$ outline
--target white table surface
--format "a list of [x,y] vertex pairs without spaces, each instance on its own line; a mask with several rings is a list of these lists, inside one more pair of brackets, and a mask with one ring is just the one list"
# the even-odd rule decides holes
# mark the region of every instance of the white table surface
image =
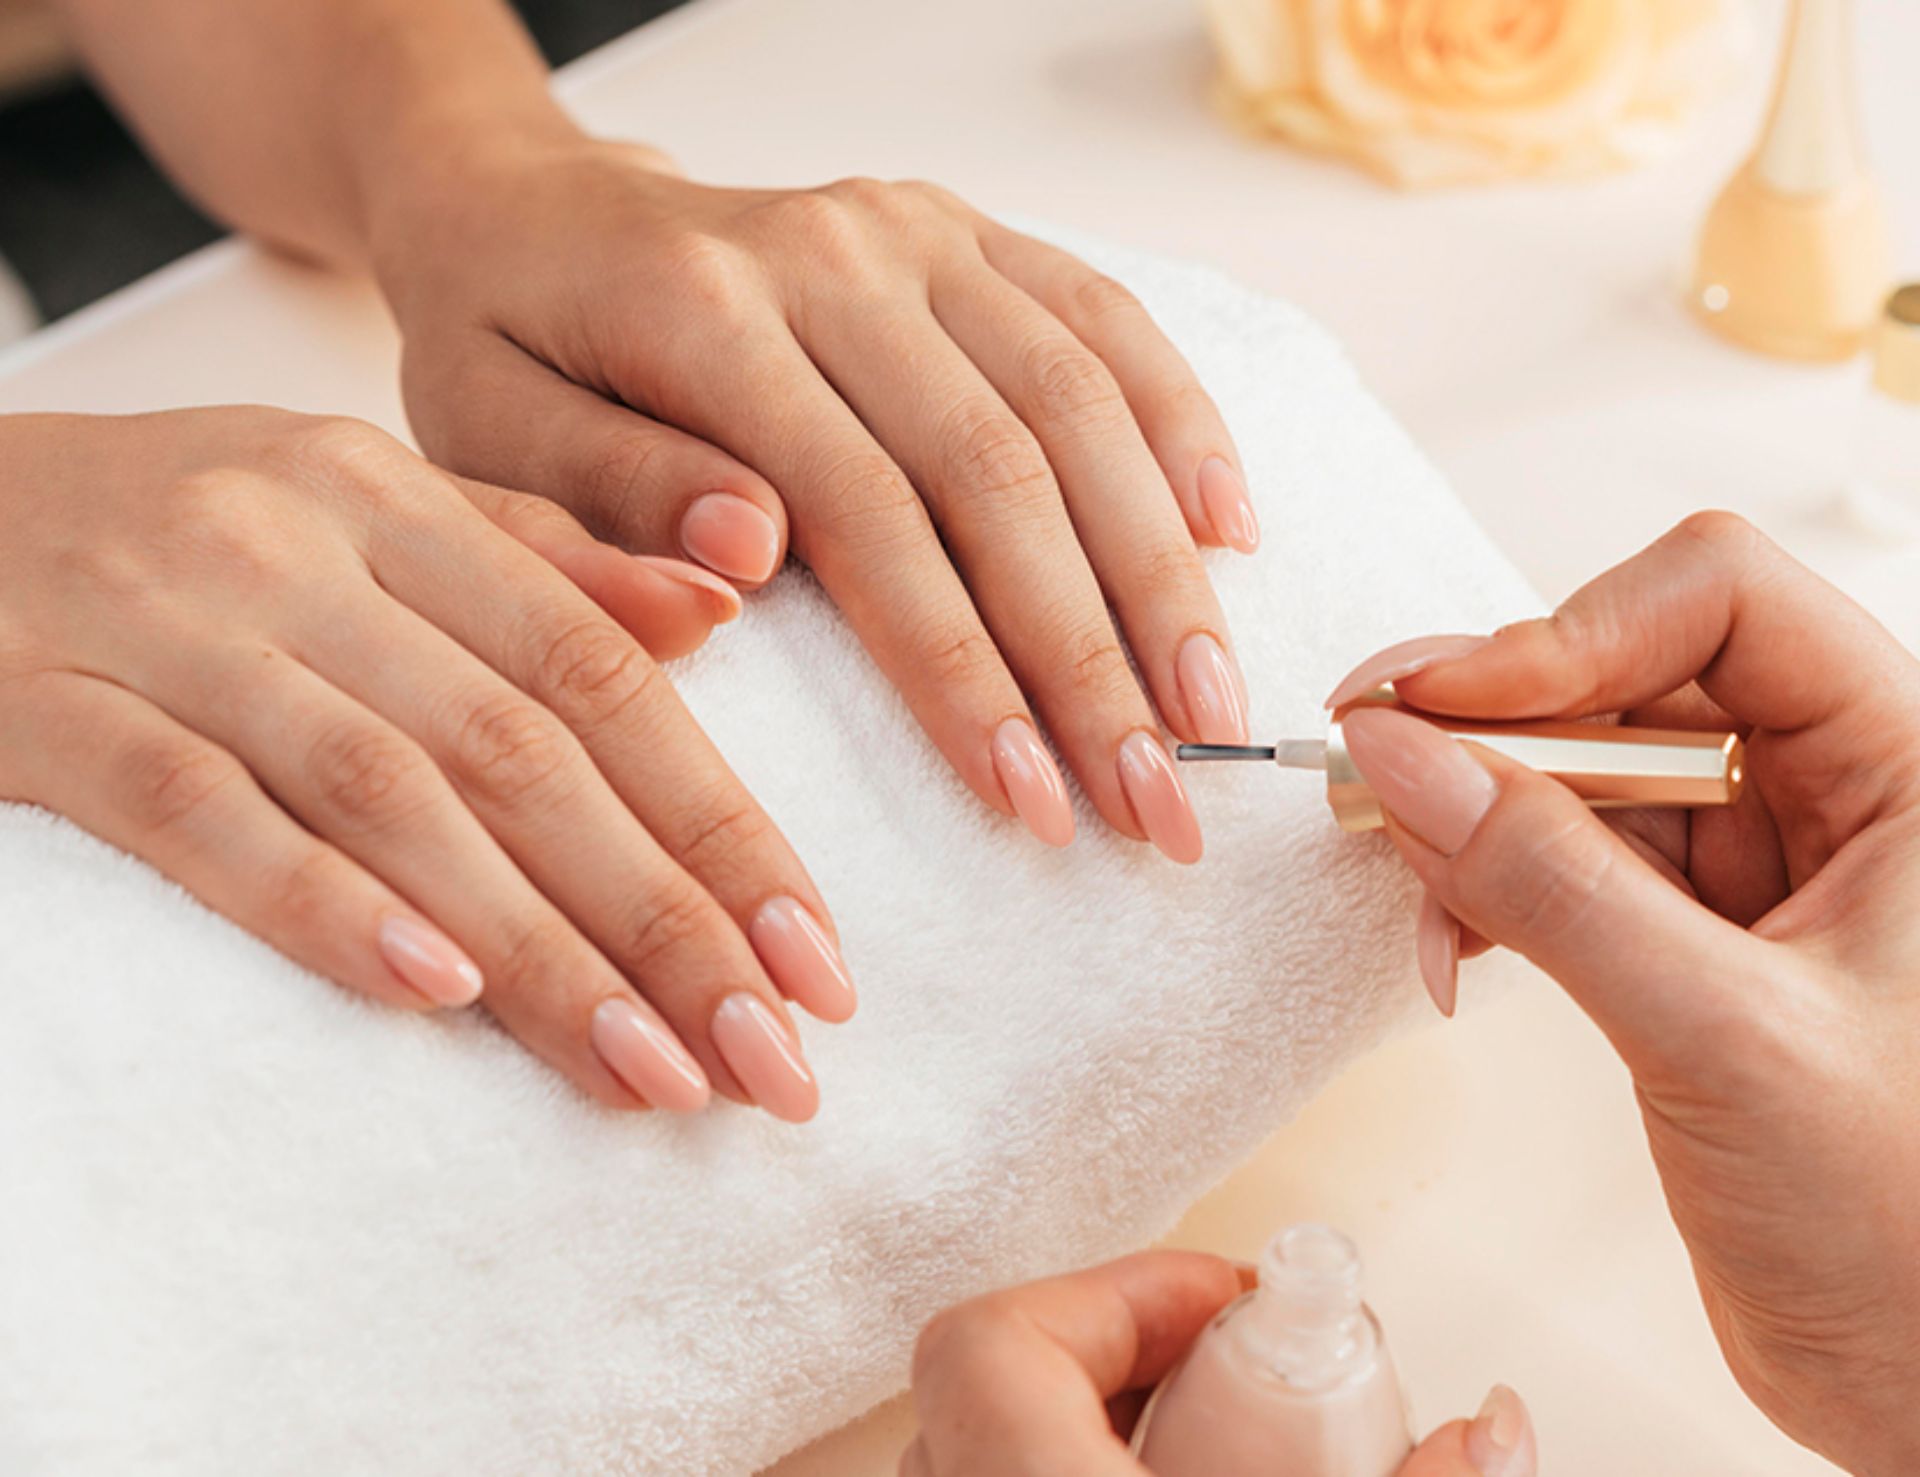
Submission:
[[[702,0],[569,69],[561,90],[593,127],[659,143],[710,180],[802,184],[853,173],[937,178],[991,211],[1045,217],[1166,253],[1208,260],[1306,306],[1342,335],[1374,388],[1421,440],[1495,539],[1549,600],[1704,504],[1744,511],[1916,638],[1915,566],[1822,513],[1840,477],[1862,369],[1804,369],[1748,357],[1708,339],[1684,316],[1675,291],[1699,214],[1750,136],[1765,88],[1764,64],[1675,157],[1639,173],[1598,182],[1402,197],[1350,171],[1236,135],[1208,107],[1209,53],[1188,0]],[[1661,1200],[1623,1070],[1550,982],[1518,962],[1470,964],[1463,993],[1500,997],[1456,1022],[1398,1041],[1359,1064],[1191,1215],[1176,1239],[1245,1256],[1281,1221],[1313,1215],[1347,1226],[1370,1258],[1374,1294],[1424,1423],[1471,1410],[1493,1379],[1515,1383],[1535,1408],[1549,1474],[1801,1474],[1833,1470],[1792,1446],[1747,1405],[1721,1364]],[[401,430],[391,329],[368,289],[225,246],[200,255],[0,356],[0,408],[108,411],[245,399],[357,414]],[[1920,236],[1920,6],[1875,0],[1862,6],[1865,107],[1909,271]],[[781,1477],[887,1474],[911,1426],[899,1402],[781,1465]],[[1779,0],[1761,0],[1770,42]]]

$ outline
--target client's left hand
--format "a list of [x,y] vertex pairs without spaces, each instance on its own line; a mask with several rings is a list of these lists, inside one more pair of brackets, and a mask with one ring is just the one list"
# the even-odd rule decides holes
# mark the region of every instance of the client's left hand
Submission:
[[[914,1366],[914,1395],[922,1432],[900,1461],[900,1477],[1056,1477],[1148,1477],[1125,1444],[1146,1398],[1218,1311],[1251,1285],[1252,1272],[1215,1257],[1187,1252],[1150,1252],[1074,1274],[993,1294],[950,1310],[932,1321],[920,1339]],[[1451,1421],[1431,1434],[1402,1466],[1398,1477],[1532,1477],[1537,1469],[1534,1436],[1524,1408],[1512,1391],[1497,1386],[1474,1421]]]
[[[1200,831],[1159,736],[1155,710],[1182,740],[1245,741],[1243,683],[1196,542],[1252,550],[1259,536],[1228,431],[1189,367],[1131,294],[1066,253],[1003,227],[932,185],[851,180],[812,190],[719,189],[687,181],[648,150],[585,138],[567,125],[530,140],[469,137],[436,159],[432,184],[385,191],[370,210],[374,260],[405,338],[404,389],[415,429],[429,456],[455,472],[547,495],[626,548],[693,559],[745,588],[769,581],[791,548],[816,574],[955,770],[985,802],[1057,845],[1072,837],[1073,817],[1028,700],[1107,822],[1183,862],[1199,857]],[[1138,667],[1130,669],[1109,605]]]

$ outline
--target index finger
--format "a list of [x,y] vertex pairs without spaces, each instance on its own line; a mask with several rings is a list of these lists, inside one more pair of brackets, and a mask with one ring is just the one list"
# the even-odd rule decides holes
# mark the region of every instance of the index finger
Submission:
[[1233,1264],[1198,1252],[1148,1252],[1078,1273],[999,1292],[946,1312],[927,1326],[915,1353],[914,1385],[924,1438],[942,1473],[1053,1471],[1138,1473],[1108,1423],[1106,1399],[1162,1380],[1214,1315],[1245,1288]]
[[[1576,717],[1640,707],[1696,681],[1704,692],[1737,721],[1786,733],[1819,725],[1850,711],[1866,713],[1920,707],[1920,693],[1910,656],[1871,616],[1736,515],[1705,513],[1692,516],[1658,542],[1579,589],[1552,616],[1511,626],[1464,654],[1397,677],[1395,690],[1416,707],[1467,717],[1531,718]],[[1365,666],[1339,692],[1365,681]]]

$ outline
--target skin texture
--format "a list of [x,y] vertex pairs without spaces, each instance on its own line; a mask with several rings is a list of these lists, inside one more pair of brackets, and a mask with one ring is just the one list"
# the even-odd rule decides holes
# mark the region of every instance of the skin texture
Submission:
[[1920,1359],[1920,865],[1920,664],[1861,610],[1735,517],[1704,513],[1571,597],[1554,616],[1508,628],[1461,657],[1433,661],[1396,685],[1405,701],[1427,710],[1472,718],[1570,718],[1609,714],[1647,725],[1734,728],[1747,738],[1747,787],[1736,806],[1692,813],[1630,812],[1605,823],[1559,785],[1398,714],[1355,714],[1347,723],[1354,759],[1384,797],[1392,840],[1441,906],[1477,939],[1519,950],[1559,981],[1605,1033],[1630,1069],[1653,1155],[1725,1357],[1744,1390],[1783,1430],[1853,1473],[1879,1477],[1920,1471],[1920,1422],[1913,1396]]
[[[700,732],[641,643],[684,652],[730,612],[727,593],[599,544],[552,503],[442,475],[382,433],[358,423],[237,407],[128,418],[37,416],[0,417],[0,795],[45,805],[143,858],[294,959],[347,986],[406,1009],[459,1002],[460,958],[476,965],[489,1009],[528,1047],[602,1102],[637,1107],[636,1082],[662,1084],[660,1106],[697,1107],[707,1086],[746,1099],[710,1029],[724,1002],[744,993],[791,1033],[779,979],[817,938],[831,948],[831,919],[799,861]],[[595,1047],[594,1013],[611,999],[650,1025],[621,1035],[631,1053],[676,1036],[699,1064],[619,1077]],[[820,927],[787,937],[771,965],[758,958],[746,930],[775,898],[805,909]],[[781,1116],[806,1116],[806,1094],[782,1082]],[[817,968],[801,993],[821,999]]]
[[[914,1365],[914,1399],[922,1430],[899,1463],[900,1477],[1146,1477],[1146,1470],[1126,1452],[1126,1442],[1152,1387],[1167,1375],[1216,1312],[1252,1285],[1253,1270],[1195,1252],[1149,1252],[1075,1274],[1005,1290],[949,1310],[929,1324],[918,1343]],[[1537,1468],[1532,1430],[1518,1398],[1502,1388],[1473,1421],[1452,1421],[1430,1435],[1401,1468],[1399,1477],[1532,1477]]]
[[[1127,292],[1068,255],[1006,229],[934,185],[853,179],[809,190],[720,189],[683,178],[656,151],[586,137],[546,97],[544,70],[498,0],[174,0],[61,0],[84,52],[155,149],[212,211],[269,240],[324,261],[372,266],[401,326],[408,411],[425,452],[453,471],[549,496],[602,536],[634,551],[698,558],[748,589],[767,580],[790,548],[821,580],[944,756],[987,805],[1020,814],[994,764],[994,737],[1009,718],[1037,719],[1108,824],[1190,861],[1198,828],[1143,821],[1119,769],[1122,742],[1165,725],[1183,740],[1243,738],[1245,691],[1197,545],[1251,548],[1257,536],[1235,449],[1220,416],[1179,355]],[[1060,820],[1027,813],[1038,835],[1057,840]]]

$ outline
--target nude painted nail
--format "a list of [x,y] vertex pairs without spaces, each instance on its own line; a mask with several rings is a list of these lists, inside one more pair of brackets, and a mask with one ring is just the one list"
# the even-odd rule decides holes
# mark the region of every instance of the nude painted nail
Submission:
[[1423,894],[1416,927],[1416,952],[1422,979],[1435,1005],[1444,1017],[1452,1018],[1456,1007],[1460,935],[1459,924],[1436,896],[1428,892]]
[[1199,742],[1211,744],[1245,744],[1248,740],[1247,712],[1238,675],[1217,638],[1203,632],[1189,636],[1182,644],[1175,660],[1178,682],[1192,728]]
[[1023,717],[1009,717],[998,726],[992,744],[993,767],[1018,817],[1037,838],[1049,846],[1064,847],[1073,840],[1075,823],[1065,783],[1048,749],[1031,724]]
[[678,584],[688,587],[713,600],[716,624],[725,624],[738,617],[744,607],[740,595],[733,585],[697,565],[682,560],[646,555],[635,555],[636,562],[651,571]]
[[704,1108],[710,1099],[710,1086],[705,1073],[670,1028],[631,1000],[615,996],[602,1000],[593,1013],[590,1038],[597,1053],[620,1080],[651,1106],[673,1112],[692,1113]]
[[1119,748],[1117,766],[1121,784],[1135,817],[1150,841],[1169,858],[1184,865],[1199,861],[1204,849],[1199,825],[1168,753],[1156,736],[1142,729],[1128,735]]
[[411,988],[437,1007],[461,1007],[472,1004],[483,992],[483,978],[477,966],[450,938],[430,926],[409,917],[394,914],[383,920],[378,929],[378,948],[385,962]]
[[1379,798],[1381,806],[1429,846],[1449,857],[1460,853],[1499,793],[1495,779],[1460,743],[1431,724],[1395,709],[1362,707],[1349,713],[1342,724],[1348,755]]
[[693,559],[724,576],[751,584],[764,583],[777,571],[780,554],[780,535],[774,521],[753,502],[730,493],[710,493],[697,498],[682,514],[679,532],[682,548]]
[[788,998],[822,1021],[841,1024],[855,1013],[857,998],[851,978],[832,940],[811,912],[795,898],[780,896],[766,902],[747,927],[749,940],[777,987]]
[[764,1001],[744,990],[727,997],[716,1010],[709,1029],[714,1045],[740,1084],[758,1105],[787,1122],[800,1123],[813,1117],[819,1106],[818,1086],[792,1035]]
[[1259,525],[1244,481],[1228,461],[1218,456],[1211,456],[1203,462],[1198,472],[1197,483],[1201,504],[1216,534],[1227,546],[1241,553],[1252,553],[1257,549],[1260,537]]
[[1519,1396],[1508,1387],[1497,1384],[1489,1394],[1475,1419],[1467,1428],[1463,1442],[1465,1453],[1480,1477],[1534,1477],[1537,1467],[1537,1450],[1529,1416]]
[[1336,710],[1382,685],[1408,677],[1440,663],[1458,659],[1489,643],[1493,637],[1466,635],[1439,635],[1413,639],[1388,647],[1365,660],[1337,685],[1324,704],[1328,710]]

